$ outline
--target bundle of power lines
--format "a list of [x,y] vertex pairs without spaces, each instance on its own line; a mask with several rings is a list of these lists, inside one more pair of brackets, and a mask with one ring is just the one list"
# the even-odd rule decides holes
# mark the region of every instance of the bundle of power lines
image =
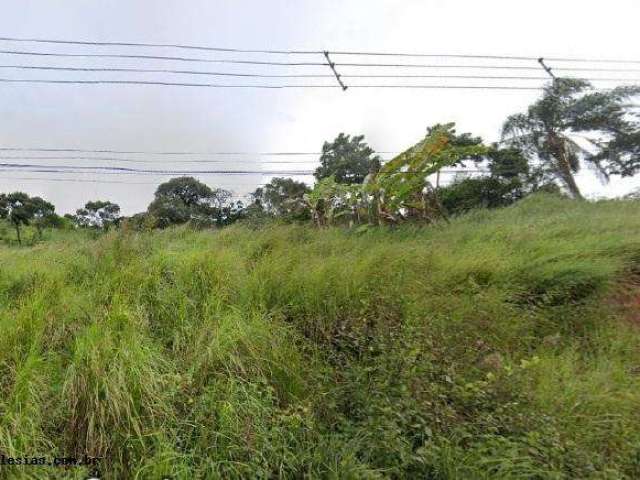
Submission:
[[[640,60],[626,59],[536,57],[522,56],[441,54],[331,50],[286,50],[227,48],[197,45],[82,41],[34,38],[0,37],[0,84],[122,85],[221,88],[282,89],[373,89],[436,89],[539,90],[553,75],[590,80],[599,88],[640,82]],[[47,174],[46,178],[12,177],[23,181],[36,180],[70,182],[148,184],[144,182],[127,182],[116,180],[76,178],[50,178],[48,174],[148,175],[158,177],[181,175],[207,176],[212,175],[275,177],[280,176],[310,178],[322,152],[249,152],[125,151],[109,149],[49,148],[28,148],[5,146],[0,149],[0,172],[27,172]],[[162,168],[160,164],[229,164],[221,157],[234,158],[234,168],[202,168],[184,169]],[[446,174],[488,172],[485,167],[442,170]],[[252,157],[253,168],[236,168],[242,157]],[[155,164],[157,168],[123,167],[121,163],[136,164]],[[73,161],[74,165],[50,165],[51,161]],[[87,162],[106,162],[119,164],[99,166]],[[284,171],[275,167],[281,164],[293,164]],[[377,152],[391,157],[399,152]]]
[[[78,85],[148,85],[217,88],[256,88],[260,89],[313,88],[469,89],[510,90],[539,90],[550,75],[581,78],[604,85],[640,82],[640,60],[624,59],[539,57],[494,55],[430,54],[422,53],[349,51],[345,50],[285,50],[226,48],[196,45],[120,42],[102,42],[29,38],[0,37],[0,72],[27,72],[27,76],[1,75],[0,83],[44,83]],[[215,71],[202,68],[203,64],[218,65]],[[43,77],[45,73],[55,76]]]

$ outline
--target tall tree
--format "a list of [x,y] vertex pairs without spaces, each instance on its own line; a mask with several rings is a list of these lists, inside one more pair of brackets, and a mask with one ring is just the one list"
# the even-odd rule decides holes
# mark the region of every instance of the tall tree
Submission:
[[83,209],[78,209],[76,213],[76,221],[79,226],[98,228],[108,231],[110,227],[118,224],[120,217],[120,206],[110,201],[97,201],[92,201],[87,203]]
[[580,170],[582,161],[592,167],[606,181],[612,174],[633,175],[640,166],[640,157],[638,143],[640,124],[637,119],[637,107],[627,101],[640,93],[640,87],[620,87],[607,91],[594,91],[590,83],[582,80],[558,78],[545,87],[542,98],[529,107],[527,112],[510,116],[503,125],[503,139],[513,146],[518,148],[532,160],[541,162],[542,166],[564,185],[575,199],[583,197],[573,175]]
[[22,245],[21,230],[21,226],[29,225],[34,217],[34,206],[31,198],[25,192],[14,192],[7,194],[0,194],[0,218],[6,219],[13,224],[16,232],[18,243]]
[[236,213],[237,205],[230,204],[231,192],[223,189],[213,189],[192,177],[177,177],[160,185],[156,191],[154,201],[148,206],[148,213],[154,216],[157,220],[159,227],[164,228],[171,225],[181,224],[191,221],[202,224],[211,223],[222,225],[230,222]]
[[333,176],[337,183],[348,184],[361,184],[367,175],[373,170],[377,171],[380,166],[380,156],[374,155],[375,151],[364,142],[364,135],[351,136],[340,133],[332,143],[325,142],[323,146],[320,161],[321,165],[317,168],[314,175],[318,181]]
[[288,220],[305,220],[309,218],[309,211],[304,197],[310,190],[306,184],[289,178],[275,177],[269,183],[255,190],[252,195],[255,202],[265,212],[270,215]]

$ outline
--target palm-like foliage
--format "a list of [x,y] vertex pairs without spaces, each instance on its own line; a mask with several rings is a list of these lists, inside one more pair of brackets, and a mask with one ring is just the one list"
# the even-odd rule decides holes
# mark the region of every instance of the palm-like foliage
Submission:
[[628,102],[640,93],[640,87],[620,87],[605,91],[594,91],[589,83],[583,80],[558,78],[545,87],[543,97],[528,108],[528,112],[509,116],[503,126],[503,139],[512,146],[517,147],[531,159],[540,161],[538,168],[549,173],[562,182],[574,197],[583,198],[574,177],[583,162],[592,167],[605,182],[612,174],[631,175],[640,167],[640,153],[638,143],[640,125],[637,120],[637,105]]
[[366,207],[363,201],[365,196],[362,185],[359,184],[347,185],[336,182],[335,177],[328,177],[323,179],[317,183],[313,190],[304,196],[305,200],[311,211],[313,219],[317,226],[329,225],[334,223],[338,219],[342,217],[348,217],[350,225],[360,218],[359,210]]
[[390,215],[402,210],[419,211],[426,218],[434,206],[433,201],[438,201],[427,178],[445,166],[455,165],[466,159],[477,159],[487,153],[487,148],[481,144],[481,140],[465,135],[455,135],[454,124],[432,126],[425,138],[384,165],[376,177],[375,182],[367,186],[370,192],[379,196],[380,207]]

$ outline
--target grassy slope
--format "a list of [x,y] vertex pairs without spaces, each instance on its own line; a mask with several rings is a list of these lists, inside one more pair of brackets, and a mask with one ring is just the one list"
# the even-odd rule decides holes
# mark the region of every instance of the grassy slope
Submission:
[[[504,210],[471,214],[442,227],[354,232],[290,226],[257,231],[235,226],[215,233],[178,230],[144,234],[111,234],[96,241],[72,233],[32,248],[0,248],[0,451],[8,455],[88,454],[105,456],[102,469],[114,478],[159,478],[166,473],[178,478],[290,477],[353,478],[638,478],[640,474],[639,370],[640,334],[606,297],[640,262],[640,202],[577,203],[550,197],[536,197]],[[51,478],[52,470],[0,468],[14,477]],[[80,478],[82,470],[56,472],[62,478]]]

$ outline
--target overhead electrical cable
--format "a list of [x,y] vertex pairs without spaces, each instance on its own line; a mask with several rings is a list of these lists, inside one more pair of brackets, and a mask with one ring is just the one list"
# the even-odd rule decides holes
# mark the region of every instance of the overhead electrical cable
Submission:
[[[227,155],[250,156],[293,156],[316,155],[320,155],[324,152],[256,152],[224,151],[153,151],[102,149],[59,148],[47,148],[39,147],[35,148],[13,147],[0,147],[0,151],[26,151],[49,152],[67,152],[90,153],[128,154],[163,155]],[[375,152],[385,154],[393,154],[401,152]]]
[[[189,75],[218,76],[260,78],[334,78],[334,74],[266,74],[204,71],[161,69],[94,67],[68,67],[21,65],[0,65],[0,68],[26,70],[68,71],[81,72],[148,73],[155,73]],[[541,81],[548,80],[549,76],[519,76],[515,75],[509,76],[485,75],[441,75],[405,74],[347,74],[340,77],[347,78],[384,78],[397,79],[401,78],[440,79],[467,79],[500,80],[530,80]],[[640,79],[619,77],[581,78],[579,79],[592,81],[640,81]]]
[[81,58],[121,58],[151,60],[162,60],[188,62],[217,63],[238,64],[266,65],[285,66],[326,66],[326,63],[316,62],[280,62],[232,59],[212,59],[188,57],[149,55],[132,54],[84,53],[39,52],[7,50],[0,50],[0,54],[30,56],[60,57]]
[[273,174],[286,173],[294,175],[297,174],[303,175],[308,174],[313,174],[313,171],[304,170],[298,171],[288,171],[284,172],[280,171],[254,170],[175,170],[169,169],[163,170],[141,169],[126,167],[104,166],[95,166],[77,165],[69,166],[65,165],[57,166],[35,164],[29,164],[9,163],[1,162],[0,167],[13,168],[52,168],[62,170],[72,169],[92,171],[100,170],[121,172],[144,173],[151,173],[183,175],[194,174],[223,174],[232,175],[255,174]]
[[[138,159],[115,157],[85,156],[65,156],[63,157],[57,156],[0,156],[0,160],[10,161],[13,160],[56,160],[63,161],[80,160],[101,161],[131,163],[148,163],[152,164],[163,163],[209,163],[222,164],[238,161],[236,160],[221,160],[199,159],[191,159],[187,160],[181,159],[166,159],[158,160]],[[318,164],[318,160],[312,159],[304,159],[302,160],[254,160],[255,163],[264,164],[296,164],[313,162]]]
[[[67,182],[82,183],[98,183],[113,184],[136,185],[158,185],[158,182],[139,182],[133,181],[133,182],[121,180],[108,180],[77,178],[56,178],[48,177],[44,178],[40,177],[7,177],[7,179],[12,180],[35,181]],[[245,185],[258,186],[263,186],[268,185],[265,183],[255,183]],[[238,186],[237,182],[232,184],[217,184],[223,186]]]
[[[129,173],[152,174],[190,175],[197,174],[248,175],[313,175],[315,170],[208,170],[174,170],[170,169],[164,170],[140,169],[125,167],[105,166],[65,165],[57,166],[34,164],[0,163],[0,168],[27,169],[47,169],[47,171],[58,171],[62,172],[74,169],[77,171],[100,171]],[[400,172],[388,172],[394,174],[424,174],[424,172],[418,171],[404,171]],[[487,171],[487,169],[477,169],[466,169],[460,173],[478,171]]]
[[[315,88],[340,88],[339,85],[261,85],[194,83],[180,82],[152,81],[122,80],[66,80],[44,79],[16,79],[0,78],[0,83],[34,84],[101,85],[111,85],[118,84],[131,85],[192,87],[211,88],[236,88],[259,89],[283,89],[292,88],[296,89]],[[457,90],[461,89],[484,90],[522,90],[537,91],[542,90],[542,87],[483,85],[388,85],[380,84],[378,85],[350,85],[349,88],[385,88],[408,89],[453,89]]]
[[184,70],[160,69],[122,68],[118,68],[102,67],[98,68],[88,67],[68,67],[46,66],[16,65],[0,65],[0,68],[35,70],[66,71],[83,72],[113,72],[136,73],[157,73],[174,74],[197,75],[220,76],[262,78],[332,78],[335,76],[328,74],[261,74],[245,73],[219,72]]
[[65,44],[95,46],[111,46],[144,47],[171,48],[195,50],[225,52],[271,54],[323,54],[321,50],[316,51],[308,50],[286,50],[229,48],[204,46],[181,44],[159,43],[140,43],[128,42],[106,41],[102,42],[98,41],[80,41],[30,38],[0,37],[0,41],[24,42],[56,44]]
[[[165,60],[170,61],[230,64],[266,65],[275,66],[328,66],[327,62],[281,62],[233,59],[215,59],[188,57],[153,55],[131,54],[97,53],[74,53],[52,52],[42,52],[11,50],[0,50],[0,54],[23,56],[33,56],[75,58],[119,58],[149,60]],[[342,67],[379,67],[412,68],[453,68],[476,69],[500,69],[540,71],[539,67],[522,65],[494,65],[472,64],[427,64],[405,63],[385,63],[341,62],[336,64]],[[555,66],[554,70],[577,71],[635,72],[640,72],[640,69],[622,68],[578,67],[561,67]]]
[[[54,39],[10,37],[0,37],[0,41],[74,45],[95,46],[147,47],[158,48],[168,48],[235,53],[276,54],[292,55],[296,54],[309,55],[320,55],[327,51],[333,55],[403,57],[428,58],[455,58],[528,61],[536,61],[540,56],[492,55],[455,54],[403,52],[356,51],[346,50],[329,50],[325,49],[313,50],[278,49],[258,49],[236,48],[174,43],[126,42],[118,41],[97,41]],[[617,59],[573,57],[554,57],[544,56],[548,61],[595,63],[619,63],[640,64],[640,60],[634,59]]]

